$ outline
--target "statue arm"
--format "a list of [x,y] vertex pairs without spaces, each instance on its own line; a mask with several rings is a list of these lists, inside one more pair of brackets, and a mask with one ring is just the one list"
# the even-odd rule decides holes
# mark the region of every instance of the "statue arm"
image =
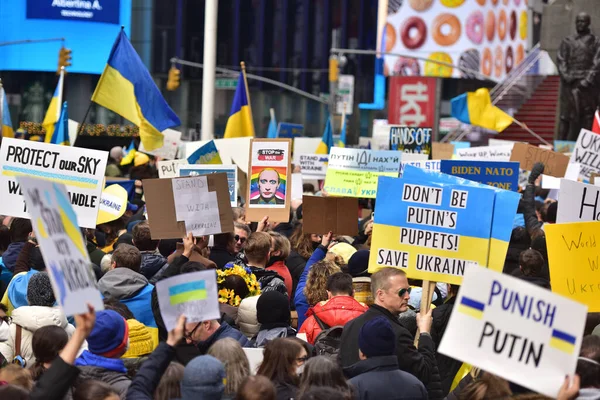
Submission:
[[589,71],[587,72],[586,76],[582,81],[582,86],[587,87],[594,86],[596,83],[598,75],[600,72],[600,39],[596,44],[596,49],[592,64]]
[[569,46],[565,40],[563,40],[560,45],[557,54],[557,66],[559,74],[564,81],[568,83],[572,83],[573,79],[570,75],[569,70],[568,62],[569,54]]

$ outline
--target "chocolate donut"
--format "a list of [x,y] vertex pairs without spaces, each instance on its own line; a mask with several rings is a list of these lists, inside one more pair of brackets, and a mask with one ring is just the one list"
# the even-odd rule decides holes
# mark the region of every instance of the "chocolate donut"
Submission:
[[[434,18],[432,29],[432,37],[436,43],[442,46],[450,46],[457,42],[461,35],[461,25],[459,19],[455,15],[447,13],[443,13]],[[450,31],[447,35],[442,32],[442,27],[445,25],[449,26]]]
[[425,23],[422,18],[416,17],[409,17],[403,24],[400,31],[400,36],[403,43],[406,48],[411,50],[416,49],[422,46],[426,39],[427,31],[427,27]]
[[488,41],[492,42],[494,40],[495,32],[495,16],[493,11],[489,10],[486,16],[485,24],[486,32],[486,36],[488,40]]
[[510,17],[509,32],[511,41],[512,40],[514,40],[516,36],[517,28],[517,18],[516,11],[512,10]]
[[[479,78],[477,73],[471,71],[479,71],[481,60],[480,54],[478,50],[473,48],[465,51],[460,56],[458,64],[461,77],[466,78],[475,79]],[[464,69],[468,69],[469,71],[465,71]]]
[[505,62],[506,72],[509,73],[511,72],[514,66],[514,61],[513,50],[511,46],[508,46],[507,50],[506,51]]

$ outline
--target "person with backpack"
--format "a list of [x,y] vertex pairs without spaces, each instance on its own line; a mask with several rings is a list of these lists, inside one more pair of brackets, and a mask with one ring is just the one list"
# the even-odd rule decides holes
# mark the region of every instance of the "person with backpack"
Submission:
[[328,277],[326,287],[328,300],[322,301],[311,307],[307,313],[308,317],[300,328],[300,333],[306,333],[308,342],[314,345],[323,332],[337,326],[343,326],[351,320],[361,315],[368,310],[367,306],[357,301],[353,298],[353,281],[351,275],[342,272],[338,272]]
[[296,337],[296,331],[290,326],[291,322],[291,316],[289,302],[287,296],[281,293],[275,291],[271,291],[260,295],[257,302],[257,319],[260,324],[260,329],[252,341],[256,347],[263,347],[271,340],[282,337]]

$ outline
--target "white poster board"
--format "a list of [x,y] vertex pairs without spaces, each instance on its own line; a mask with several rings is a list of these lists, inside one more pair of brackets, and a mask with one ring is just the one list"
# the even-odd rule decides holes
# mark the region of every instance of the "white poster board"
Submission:
[[580,163],[581,165],[580,178],[585,182],[589,182],[592,173],[600,173],[600,135],[585,129],[581,129],[576,143],[570,159],[570,163]]
[[176,327],[178,319],[180,315],[185,315],[187,319],[187,323],[206,321],[220,318],[217,290],[216,273],[214,270],[202,271],[184,274],[162,280],[156,283],[156,287],[160,311],[167,330],[170,331]]
[[321,141],[322,137],[313,138],[315,137],[298,137],[293,139],[293,160],[294,164],[298,164],[298,159],[299,155],[304,154],[315,154],[316,151]]
[[87,250],[85,242],[78,225],[77,216],[71,204],[65,185],[41,179],[19,176],[18,180],[27,203],[33,228],[45,262],[47,271],[50,277],[57,302],[67,316],[89,312],[86,304],[90,304],[98,311],[104,309],[101,295],[96,285],[96,279]]
[[139,151],[155,156],[159,157],[166,160],[171,160],[175,159],[177,155],[178,149],[181,143],[181,137],[182,133],[178,131],[171,129],[167,129],[161,133],[165,136],[164,137],[163,146],[155,150],[149,151],[145,149],[142,141],[139,147]]
[[513,145],[509,144],[510,145],[494,146],[486,146],[457,149],[455,151],[457,159],[479,161],[510,161]]
[[564,179],[560,180],[559,198],[556,223],[582,222],[589,221],[595,221],[600,220],[600,187]]
[[[559,189],[561,182],[562,178],[558,178],[548,175],[542,174],[542,181],[541,185],[543,189]],[[577,163],[568,163],[567,170],[565,174],[564,179],[572,180],[573,181],[577,181],[580,173],[581,164]]]
[[157,166],[159,178],[173,178],[178,176],[178,166],[187,164],[187,159],[177,159],[173,160],[158,161]]
[[478,267],[467,267],[454,309],[439,348],[440,353],[472,365],[537,392],[555,398],[566,376],[574,376],[587,314],[586,306],[514,277]]
[[216,191],[209,191],[207,177],[207,175],[201,176],[192,176],[176,179],[172,179],[172,183],[174,202],[175,206],[176,220],[185,222],[186,234],[192,233],[196,237],[205,235],[222,233],[217,196]]
[[[249,155],[250,143],[251,137],[243,137],[241,138],[214,139],[215,146],[216,146],[223,164],[236,164],[244,173],[248,174]],[[192,153],[205,144],[209,142],[207,139],[206,141],[186,142],[186,150],[185,158],[189,157]]]
[[291,191],[292,200],[300,199],[301,200],[303,196],[303,174],[301,173],[293,173],[291,177],[292,182],[292,186]]
[[325,154],[295,154],[294,157],[297,161],[294,162],[295,166],[299,166],[301,170],[302,175],[307,179],[324,179],[326,175],[329,156]]
[[25,205],[24,197],[20,194],[21,189],[16,177],[21,176],[35,177],[65,184],[78,219],[80,226],[88,228],[95,228],[102,190],[104,186],[104,175],[108,158],[108,152],[94,150],[7,138],[3,138],[0,150],[0,214],[16,217],[29,218]]

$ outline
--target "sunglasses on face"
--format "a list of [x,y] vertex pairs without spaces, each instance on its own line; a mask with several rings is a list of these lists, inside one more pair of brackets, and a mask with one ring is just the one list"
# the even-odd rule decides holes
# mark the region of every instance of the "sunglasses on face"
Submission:
[[235,235],[234,238],[236,242],[239,242],[243,244],[246,240],[246,238],[244,237],[240,237],[239,235]]
[[407,288],[403,288],[398,291],[398,295],[399,297],[404,298],[406,294],[410,294],[412,289],[413,288],[409,287]]

